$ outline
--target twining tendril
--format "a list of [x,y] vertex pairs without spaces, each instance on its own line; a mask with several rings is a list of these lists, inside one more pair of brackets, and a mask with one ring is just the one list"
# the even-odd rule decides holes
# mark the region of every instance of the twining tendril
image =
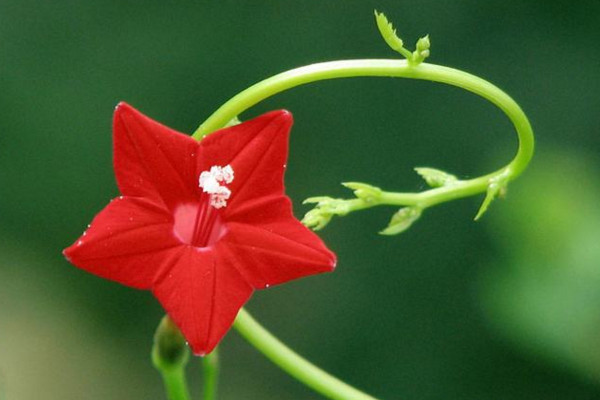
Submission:
[[[430,55],[430,36],[424,36],[417,41],[414,51],[407,50],[392,25],[383,14],[375,12],[376,22],[382,37],[391,48],[406,58],[405,60],[376,59],[347,60],[320,63],[289,70],[262,81],[243,91],[226,102],[195,131],[192,137],[199,139],[225,126],[243,112],[263,100],[276,94],[300,85],[323,80],[356,77],[398,77],[438,82],[462,88],[486,99],[501,109],[514,125],[519,141],[517,154],[507,165],[494,172],[473,179],[461,180],[452,174],[432,168],[421,167],[415,169],[431,188],[420,193],[389,192],[365,183],[351,182],[342,184],[353,191],[355,197],[351,199],[339,199],[323,196],[309,198],[304,202],[316,204],[315,208],[307,213],[302,222],[314,229],[323,229],[334,216],[343,216],[355,211],[382,205],[401,207],[392,217],[389,225],[379,233],[387,235],[399,234],[409,228],[427,208],[452,200],[485,193],[485,198],[475,218],[480,218],[494,199],[504,194],[508,183],[520,175],[528,164],[533,154],[534,140],[531,126],[525,114],[513,99],[497,87],[483,79],[460,70],[424,62]],[[354,389],[327,374],[293,352],[259,325],[242,308],[234,325],[255,347],[283,369],[310,387],[329,398],[339,400],[374,400],[371,396]]]
[[[235,96],[223,105],[198,128],[193,136],[199,139],[220,128],[250,107],[271,96],[294,87],[321,80],[366,76],[398,77],[439,82],[459,87],[474,93],[488,100],[500,108],[509,118],[517,131],[519,146],[517,154],[510,163],[495,172],[472,179],[460,180],[448,173],[431,168],[416,168],[418,172],[432,188],[420,193],[391,192],[378,189],[377,195],[367,198],[359,196],[361,190],[345,185],[355,191],[356,199],[334,199],[327,197],[310,197],[306,202],[316,204],[315,208],[307,213],[303,221],[308,226],[314,229],[322,229],[330,222],[333,216],[343,216],[355,211],[381,205],[409,207],[409,209],[395,214],[390,223],[381,233],[390,234],[403,232],[408,222],[412,223],[416,220],[415,216],[431,206],[460,198],[486,193],[486,197],[475,218],[479,219],[487,209],[491,201],[505,192],[507,184],[522,173],[533,155],[534,142],[532,128],[526,116],[515,101],[496,86],[474,75],[456,69],[422,62],[429,54],[430,41],[428,36],[418,39],[415,52],[408,51],[384,15],[376,12],[377,25],[384,39],[390,47],[404,56],[407,60],[369,59],[326,62],[298,68],[276,75],[254,85]],[[362,190],[373,185],[362,184]]]

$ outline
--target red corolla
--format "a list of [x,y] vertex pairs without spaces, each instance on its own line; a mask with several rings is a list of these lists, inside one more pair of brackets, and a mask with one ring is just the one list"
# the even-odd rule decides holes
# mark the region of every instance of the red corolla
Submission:
[[215,132],[199,142],[152,120],[125,103],[120,103],[114,114],[114,165],[116,180],[122,196],[112,200],[94,219],[86,232],[64,252],[68,260],[80,268],[102,277],[139,289],[151,290],[180,329],[197,355],[207,354],[216,346],[232,324],[238,312],[254,291],[308,275],[330,271],[335,267],[335,256],[316,235],[294,218],[289,198],[284,193],[283,179],[287,158],[289,133],[293,117],[286,111],[274,111],[238,125]]

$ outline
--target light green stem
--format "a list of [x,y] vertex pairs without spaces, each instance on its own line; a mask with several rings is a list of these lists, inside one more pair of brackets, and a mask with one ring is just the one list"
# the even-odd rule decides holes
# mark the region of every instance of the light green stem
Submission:
[[[406,60],[366,59],[328,62],[315,64],[284,72],[262,81],[241,92],[224,104],[203,123],[192,136],[199,139],[224,126],[232,119],[259,102],[271,96],[297,86],[322,80],[366,76],[401,77],[439,82],[459,87],[472,92],[488,100],[500,108],[508,117],[515,127],[519,141],[518,151],[513,160],[504,167],[492,173],[476,178],[462,181],[458,184],[433,189],[418,193],[385,193],[385,201],[378,204],[415,205],[424,208],[447,201],[486,192],[491,182],[501,179],[505,184],[520,175],[528,164],[533,154],[534,144],[532,128],[526,116],[519,106],[511,97],[494,85],[474,75],[452,68],[426,63],[410,66]],[[365,205],[362,209],[374,205]]]
[[169,369],[164,369],[160,370],[163,380],[168,400],[190,400],[190,396],[187,387],[184,368],[183,366]]
[[375,398],[352,387],[317,367],[293,351],[270,333],[255,320],[243,307],[239,312],[233,327],[251,344],[273,362],[289,374],[324,396],[334,400],[376,400]]
[[161,320],[155,332],[151,355],[152,362],[155,367],[161,373],[168,399],[171,400],[189,400],[190,396],[187,387],[185,372],[185,367],[189,359],[189,351],[184,338],[179,329],[166,314]]
[[202,358],[203,380],[204,385],[203,390],[203,400],[215,400],[216,398],[217,387],[219,371],[219,361],[218,350],[216,347],[211,353]]
[[[405,193],[381,192],[380,198],[376,202],[370,203],[362,199],[347,200],[347,205],[352,209],[362,209],[381,204],[406,205],[413,205],[421,209],[450,200],[485,192],[495,184],[505,184],[522,173],[533,155],[534,144],[532,128],[526,116],[516,102],[499,88],[480,78],[462,71],[438,65],[423,63],[411,66],[406,60],[391,60],[365,59],[328,62],[315,64],[295,69],[273,76],[254,85],[235,96],[223,105],[214,113],[194,132],[193,137],[199,139],[224,126],[243,112],[266,98],[297,86],[322,80],[366,76],[401,77],[439,82],[459,87],[472,92],[488,100],[500,108],[508,117],[515,127],[519,141],[518,153],[508,165],[494,172],[474,179],[458,181],[454,184],[431,189],[420,193]],[[374,398],[350,386],[315,366],[295,353],[267,331],[242,308],[235,321],[234,326],[250,343],[281,368],[300,381],[328,398],[336,400],[375,400]]]

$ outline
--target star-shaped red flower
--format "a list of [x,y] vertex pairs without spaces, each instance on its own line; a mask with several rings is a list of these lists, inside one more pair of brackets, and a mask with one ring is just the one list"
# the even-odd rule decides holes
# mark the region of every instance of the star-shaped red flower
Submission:
[[151,290],[180,329],[197,355],[207,354],[216,346],[232,324],[239,310],[254,291],[304,276],[334,270],[335,257],[318,237],[293,217],[290,200],[284,193],[283,177],[288,150],[288,137],[292,122],[291,114],[285,111],[270,112],[252,120],[214,133],[199,142],[152,120],[125,103],[120,103],[114,114],[114,166],[117,183],[122,195],[112,201],[94,219],[89,228],[64,254],[75,265],[94,274],[135,288]]

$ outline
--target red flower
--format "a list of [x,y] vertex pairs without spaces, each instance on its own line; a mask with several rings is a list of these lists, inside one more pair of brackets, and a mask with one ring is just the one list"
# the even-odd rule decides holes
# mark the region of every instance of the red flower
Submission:
[[292,117],[287,111],[274,111],[244,123],[214,133],[200,142],[153,121],[125,103],[120,103],[114,114],[114,165],[117,184],[122,194],[97,215],[88,229],[64,254],[75,265],[96,275],[139,289],[151,290],[180,329],[197,355],[207,354],[216,346],[232,324],[238,312],[254,291],[304,276],[334,270],[335,258],[318,237],[293,217],[290,200],[284,193],[283,181]]

